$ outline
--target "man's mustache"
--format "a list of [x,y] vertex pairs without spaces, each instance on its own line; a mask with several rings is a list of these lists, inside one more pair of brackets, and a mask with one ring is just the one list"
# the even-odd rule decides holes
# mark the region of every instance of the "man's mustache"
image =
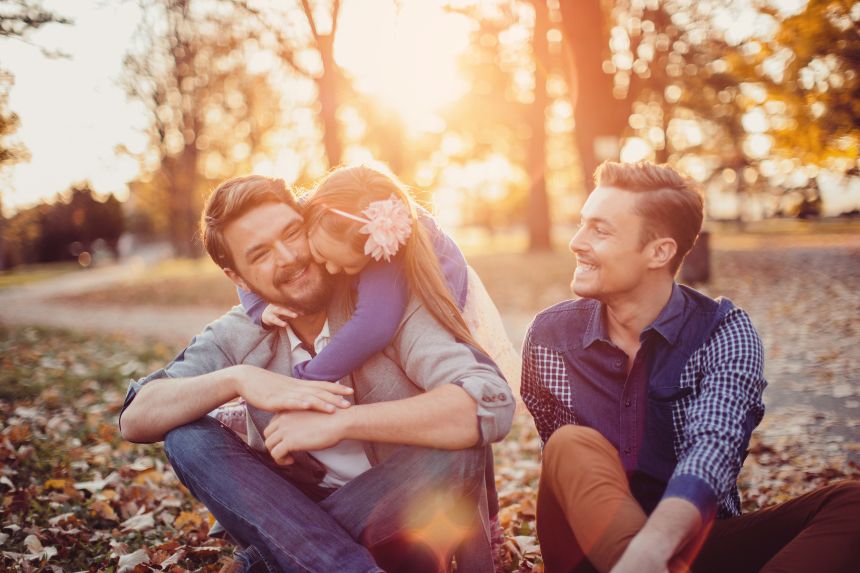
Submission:
[[289,266],[278,268],[275,272],[273,279],[274,286],[278,286],[288,282],[298,273],[303,270],[308,266],[315,263],[309,255],[299,259]]

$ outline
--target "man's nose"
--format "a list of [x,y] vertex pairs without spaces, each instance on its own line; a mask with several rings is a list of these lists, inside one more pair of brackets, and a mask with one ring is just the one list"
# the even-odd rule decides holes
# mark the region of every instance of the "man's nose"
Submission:
[[293,264],[297,259],[296,254],[285,244],[280,241],[276,243],[274,251],[276,256],[277,263],[283,266]]
[[575,234],[571,239],[568,246],[570,251],[575,254],[583,251],[587,249],[587,244],[584,238],[585,232],[584,234],[585,226],[579,228]]

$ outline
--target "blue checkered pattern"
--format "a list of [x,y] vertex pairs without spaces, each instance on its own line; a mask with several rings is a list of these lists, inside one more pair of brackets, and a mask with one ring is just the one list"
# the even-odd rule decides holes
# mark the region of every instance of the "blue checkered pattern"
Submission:
[[[762,343],[746,312],[737,307],[729,311],[704,345],[692,354],[685,366],[680,381],[680,386],[693,388],[692,394],[675,402],[673,409],[673,445],[677,463],[672,477],[687,475],[699,478],[710,486],[717,498],[717,517],[740,516],[740,504],[736,482],[746,451],[745,423],[759,424],[764,413],[762,393],[766,384],[763,372],[764,359]],[[533,417],[543,443],[559,426],[577,423],[574,413],[576,397],[572,391],[565,359],[561,352],[534,343],[531,328],[524,343],[523,356],[522,397]]]

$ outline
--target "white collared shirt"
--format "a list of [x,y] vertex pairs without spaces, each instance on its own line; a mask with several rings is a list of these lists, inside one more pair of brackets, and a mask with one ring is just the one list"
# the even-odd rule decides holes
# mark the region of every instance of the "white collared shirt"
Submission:
[[[320,485],[330,487],[339,487],[366,471],[371,467],[363,446],[361,442],[354,440],[343,440],[337,445],[327,449],[312,452],[311,455],[321,463],[326,469],[326,474]],[[312,358],[309,352],[301,346],[302,342],[291,327],[287,326],[286,330],[290,345],[291,365],[306,361]],[[331,337],[328,320],[326,320],[320,332],[314,341],[314,349],[317,354],[327,345]]]

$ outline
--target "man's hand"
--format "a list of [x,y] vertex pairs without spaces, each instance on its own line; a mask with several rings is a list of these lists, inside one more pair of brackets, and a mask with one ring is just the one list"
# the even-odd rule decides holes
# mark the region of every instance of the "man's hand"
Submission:
[[671,555],[667,556],[665,549],[660,547],[637,535],[630,544],[620,559],[612,569],[610,573],[670,573],[668,564]]
[[333,447],[345,438],[345,426],[341,423],[342,415],[328,415],[317,412],[308,411],[306,412],[285,412],[275,415],[264,431],[265,443],[267,449],[276,463],[283,465],[291,464],[293,460],[290,454],[294,451],[315,451]]
[[280,374],[250,365],[239,365],[230,367],[234,371],[230,374],[237,380],[238,394],[253,406],[271,412],[302,410],[315,410],[328,413],[334,412],[336,407],[347,408],[351,403],[342,397],[351,394],[354,390],[339,384],[320,381],[307,381]]

